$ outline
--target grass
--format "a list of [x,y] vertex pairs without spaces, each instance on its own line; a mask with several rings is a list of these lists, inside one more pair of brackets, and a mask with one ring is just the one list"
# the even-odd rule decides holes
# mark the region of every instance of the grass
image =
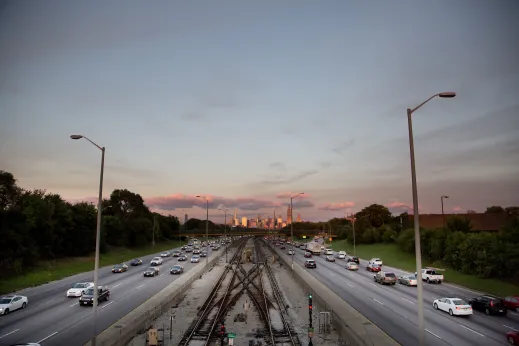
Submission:
[[[5,279],[0,282],[0,294],[10,293],[24,288],[36,286],[84,272],[90,271],[94,269],[94,254],[88,257],[78,257],[68,258],[51,261],[43,261],[39,263],[37,267],[30,271],[21,275],[14,277]],[[156,243],[155,247],[148,246],[134,249],[122,248],[113,248],[108,253],[100,255],[100,267],[116,264],[136,258],[174,248],[180,246],[180,241],[168,241],[164,242]]]
[[[519,290],[519,286],[515,285],[511,283],[495,279],[486,279],[462,273],[436,263],[430,263],[424,261],[423,266],[430,266],[443,268],[447,270],[443,273],[446,281],[458,285],[475,290],[500,296],[505,296],[516,295]],[[379,244],[359,245],[356,246],[356,255],[361,258],[368,259],[375,257],[381,258],[385,264],[389,266],[402,269],[411,272],[416,272],[415,261],[415,255],[401,251],[396,244],[389,244],[377,243]],[[346,250],[348,254],[353,254],[353,246],[344,240],[333,241],[331,246],[334,251]]]

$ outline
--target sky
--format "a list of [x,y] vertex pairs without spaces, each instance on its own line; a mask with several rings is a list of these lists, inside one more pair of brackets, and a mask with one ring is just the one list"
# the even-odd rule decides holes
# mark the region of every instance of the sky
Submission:
[[103,197],[107,198],[114,189],[127,189],[141,195],[152,210],[179,216],[205,217],[206,197],[209,202],[209,217],[221,223],[225,213],[217,208],[238,209],[238,216],[285,214],[292,194],[305,192],[294,199],[294,217],[300,213],[303,220],[325,220],[355,212],[372,203],[384,204],[395,214],[412,209],[407,108],[413,108],[437,93],[451,91],[458,93],[453,99],[435,98],[412,114],[420,213],[441,213],[440,195],[446,195],[445,212],[483,211],[490,205],[519,205],[519,2],[514,0],[360,1],[331,0],[193,1],[0,1],[0,169],[13,173],[22,188],[45,189],[70,201],[93,200],[98,192],[101,152],[85,140],[71,141],[70,134],[82,134],[106,149]]

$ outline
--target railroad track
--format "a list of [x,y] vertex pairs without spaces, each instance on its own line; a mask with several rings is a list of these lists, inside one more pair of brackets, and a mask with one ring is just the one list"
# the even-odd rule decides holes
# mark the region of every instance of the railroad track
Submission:
[[[268,346],[285,345],[301,346],[299,339],[290,326],[288,312],[284,303],[282,294],[272,273],[261,248],[261,244],[258,240],[254,241],[254,254],[255,262],[253,268],[247,271],[240,264],[242,251],[248,239],[244,239],[239,245],[237,251],[211,291],[208,297],[202,306],[198,315],[180,341],[179,346],[213,345],[220,341],[222,337],[216,327],[222,323],[227,313],[236,303],[243,294],[247,294],[258,312],[263,327],[257,330],[256,337],[264,340]],[[282,321],[278,323],[272,321]]]

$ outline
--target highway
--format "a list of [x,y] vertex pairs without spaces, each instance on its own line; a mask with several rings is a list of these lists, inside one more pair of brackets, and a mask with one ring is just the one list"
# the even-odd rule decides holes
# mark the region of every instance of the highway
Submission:
[[[92,312],[92,307],[82,307],[78,305],[79,298],[66,298],[66,292],[75,282],[93,282],[93,271],[90,271],[40,286],[23,290],[15,293],[29,297],[29,303],[26,309],[16,311],[4,316],[0,316],[0,346],[8,346],[16,343],[35,342],[45,346],[80,346],[89,341],[93,333]],[[98,334],[164,288],[173,281],[182,275],[170,275],[169,270],[173,264],[180,264],[184,266],[185,272],[197,265],[204,265],[205,258],[201,258],[201,263],[189,263],[190,253],[186,262],[178,262],[176,257],[164,258],[164,262],[160,267],[161,271],[160,276],[152,277],[143,277],[143,272],[149,265],[152,258],[160,254],[156,254],[142,257],[143,265],[135,267],[130,266],[127,272],[115,274],[111,272],[112,266],[100,268],[99,275],[99,284],[108,286],[111,292],[109,301],[100,303],[98,312],[97,327]],[[226,247],[221,247],[217,252],[224,252]],[[213,252],[210,248],[208,256]]]
[[[337,259],[335,263],[325,261],[325,256],[313,256],[317,263],[317,269],[305,269],[311,274],[337,294],[399,343],[405,346],[414,346],[418,344],[417,309],[416,287],[409,287],[399,284],[392,286],[384,286],[373,281],[373,273],[366,271],[367,261],[362,259],[358,271],[350,271],[345,268],[346,261]],[[519,330],[519,315],[515,312],[510,312],[506,317],[498,316],[487,316],[483,313],[474,311],[474,315],[467,317],[451,317],[447,313],[435,310],[432,305],[435,299],[446,297],[457,297],[466,299],[479,295],[480,293],[446,283],[438,284],[428,284],[424,282],[424,302],[426,326],[426,339],[427,345],[435,346],[440,345],[466,346],[473,345],[481,345],[490,346],[507,344],[505,334],[512,330]],[[294,258],[294,265],[299,265],[304,268],[304,249],[297,249]],[[286,250],[282,250],[269,242],[275,251],[290,263],[290,256],[286,253],[292,247],[288,246]],[[398,276],[410,274],[397,269],[384,266],[384,270],[393,272]]]

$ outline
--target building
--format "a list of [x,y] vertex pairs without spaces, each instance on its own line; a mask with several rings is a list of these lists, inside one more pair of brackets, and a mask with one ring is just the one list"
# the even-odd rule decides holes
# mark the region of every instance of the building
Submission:
[[244,227],[248,227],[248,220],[246,216],[243,216],[241,222],[242,220],[241,226]]
[[291,224],[292,222],[292,209],[290,204],[288,205],[287,216],[287,224]]
[[302,215],[298,214],[296,220],[296,222],[300,223],[301,222],[302,222],[301,216]]
[[282,228],[283,226],[283,222],[282,217],[278,217],[277,220],[276,228]]
[[[510,221],[510,217],[505,213],[500,214],[488,213],[475,213],[471,212],[466,214],[444,214],[444,219],[442,214],[423,214],[419,215],[420,227],[427,228],[441,228],[443,225],[443,219],[447,223],[450,217],[458,217],[468,219],[471,223],[472,231],[499,231]],[[410,224],[412,225],[414,216],[411,214],[409,217]]]
[[186,212],[184,219],[184,224],[187,223],[188,219],[189,221],[188,215]]

